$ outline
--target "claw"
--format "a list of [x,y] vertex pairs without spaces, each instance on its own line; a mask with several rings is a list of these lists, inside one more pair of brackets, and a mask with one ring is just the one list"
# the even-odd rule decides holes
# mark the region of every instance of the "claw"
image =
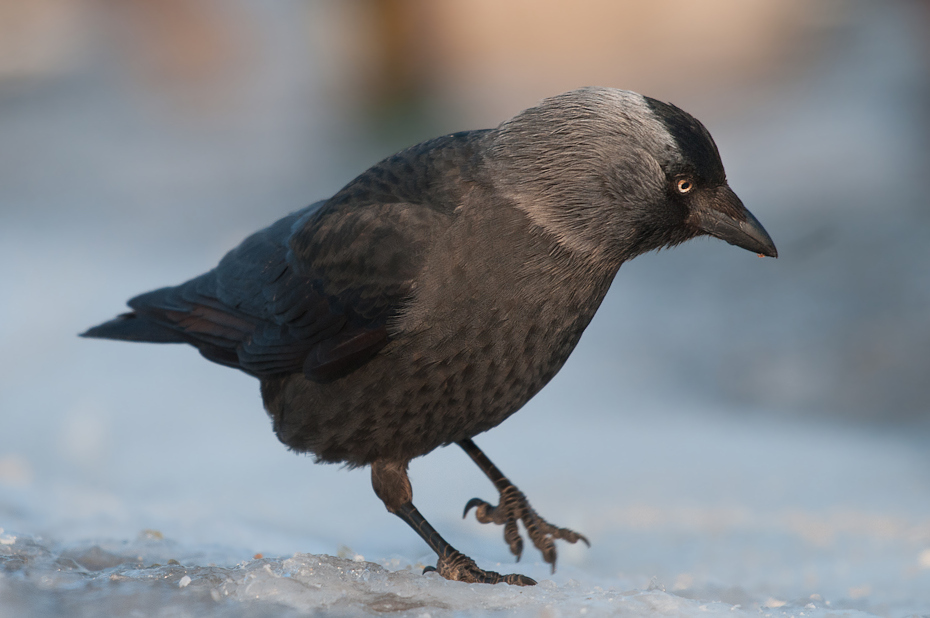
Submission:
[[467,517],[468,514],[471,509],[486,502],[478,498],[471,498],[466,505],[463,514],[463,519]]
[[424,575],[429,572],[435,572],[437,571],[436,567],[429,565],[423,568],[422,574],[424,574]]
[[547,547],[543,552],[543,558],[545,562],[551,565],[551,572],[554,573],[557,556],[557,552],[554,546]]
[[518,520],[522,521],[529,537],[535,547],[541,551],[544,561],[550,565],[554,574],[557,553],[554,541],[558,539],[573,543],[582,541],[590,548],[590,543],[586,537],[569,529],[555,526],[542,519],[529,504],[524,494],[511,484],[500,492],[499,504],[495,506],[479,498],[473,498],[466,504],[463,514],[463,518],[467,516],[471,509],[477,507],[476,518],[480,523],[493,523],[504,526],[504,539],[518,563],[521,559],[524,546],[517,524]]

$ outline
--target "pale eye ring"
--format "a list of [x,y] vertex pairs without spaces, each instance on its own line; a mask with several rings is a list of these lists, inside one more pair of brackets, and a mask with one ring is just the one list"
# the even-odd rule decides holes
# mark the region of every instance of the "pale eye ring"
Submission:
[[685,178],[681,178],[676,182],[677,190],[682,194],[686,194],[692,191],[694,187],[694,183],[689,179]]

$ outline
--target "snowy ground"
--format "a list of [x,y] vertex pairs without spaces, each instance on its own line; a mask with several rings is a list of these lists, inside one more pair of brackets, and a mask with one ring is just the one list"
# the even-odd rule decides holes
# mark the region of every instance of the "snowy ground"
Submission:
[[[435,559],[416,535],[382,508],[364,471],[345,471],[290,454],[274,439],[253,379],[205,362],[191,349],[79,340],[76,333],[117,313],[128,296],[201,273],[249,231],[340,186],[362,163],[341,170],[323,151],[345,128],[321,101],[310,119],[295,102],[315,97],[312,85],[269,71],[262,104],[276,109],[273,119],[227,126],[167,127],[81,80],[0,99],[0,295],[0,616],[288,616],[314,611],[434,616],[499,613],[554,616],[579,614],[777,616],[930,615],[930,382],[930,246],[927,239],[927,69],[911,28],[921,22],[913,4],[886,4],[852,21],[800,82],[786,87],[775,102],[730,118],[708,118],[736,190],[771,233],[783,257],[764,261],[726,244],[700,241],[628,263],[564,372],[523,411],[476,441],[551,522],[586,533],[592,548],[561,545],[554,576],[531,549],[514,565],[499,531],[459,516],[474,495],[494,501],[493,488],[459,448],[444,448],[411,464],[416,504],[448,540],[487,569],[523,573],[541,581],[535,588],[466,585],[419,573]],[[279,53],[287,58],[290,23],[277,19]]]
[[[103,606],[109,615],[178,615],[275,615],[285,608],[381,612],[408,611],[410,615],[498,611],[558,615],[608,611],[632,615],[701,615],[708,613],[826,616],[843,611],[895,616],[926,613],[930,600],[930,482],[926,440],[771,421],[763,418],[732,419],[693,409],[679,416],[657,411],[636,421],[587,408],[568,426],[556,406],[521,415],[480,442],[521,484],[544,516],[587,533],[593,548],[560,546],[560,566],[554,577],[532,551],[514,566],[498,533],[455,516],[472,495],[491,497],[490,486],[455,448],[415,462],[412,476],[420,507],[453,542],[489,568],[526,573],[542,582],[534,590],[453,583],[419,572],[434,559],[406,526],[385,514],[368,487],[366,475],[316,467],[261,440],[246,453],[219,455],[205,472],[186,468],[183,457],[152,457],[166,479],[131,465],[108,490],[34,483],[3,495],[12,529],[1,535],[0,617],[39,614],[98,615]],[[74,534],[71,540],[31,534],[46,529]],[[118,461],[146,447],[141,435]],[[186,450],[170,440],[152,448]],[[250,443],[245,435],[227,442],[241,447]],[[294,547],[323,554],[293,553]]]

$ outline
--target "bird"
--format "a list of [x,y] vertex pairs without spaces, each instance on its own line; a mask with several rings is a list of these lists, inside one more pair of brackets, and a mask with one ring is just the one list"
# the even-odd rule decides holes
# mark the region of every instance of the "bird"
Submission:
[[407,523],[437,555],[436,565],[425,568],[453,581],[535,585],[527,575],[490,572],[450,545],[415,508],[407,464],[441,446],[458,444],[492,482],[499,495],[497,505],[475,497],[466,504],[464,517],[474,508],[478,522],[502,525],[504,540],[519,561],[524,543],[518,524],[554,571],[557,540],[589,543],[583,534],[548,523],[472,439],[513,415],[553,378],[569,357],[604,298],[621,264],[637,256],[705,235],[764,256],[778,257],[772,238],[729,187],[716,144],[705,126],[677,106],[626,90],[588,86],[550,97],[493,128],[452,133],[414,145],[373,165],[332,196],[290,214],[250,236],[224,256],[215,268],[180,285],[147,292],[127,301],[131,310],[84,332],[83,337],[146,342],[191,344],[207,359],[259,378],[263,403],[279,441],[295,452],[312,454],[318,462],[370,468],[373,489],[388,511]]

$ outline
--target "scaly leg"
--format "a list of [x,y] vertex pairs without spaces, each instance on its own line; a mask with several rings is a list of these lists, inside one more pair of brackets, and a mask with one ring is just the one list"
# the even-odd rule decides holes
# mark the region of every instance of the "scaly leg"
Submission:
[[480,523],[493,523],[504,526],[504,538],[518,562],[522,554],[523,542],[516,522],[521,519],[529,536],[536,548],[542,552],[544,561],[550,564],[554,573],[557,554],[554,539],[560,539],[573,543],[580,540],[590,547],[586,537],[569,529],[558,527],[548,523],[535,512],[522,492],[512,483],[503,474],[475,444],[470,438],[458,443],[476,463],[494,484],[500,493],[499,504],[495,506],[478,498],[471,499],[466,505],[463,515],[464,518],[472,507],[477,507],[476,517]]
[[475,583],[486,583],[493,584],[502,582],[514,585],[536,585],[535,580],[519,574],[502,575],[496,572],[481,570],[472,559],[456,550],[429,524],[412,503],[412,490],[406,470],[406,463],[384,462],[374,462],[371,467],[372,471],[372,484],[375,492],[384,503],[388,511],[398,516],[417,532],[438,556],[437,567],[427,567],[424,572],[434,570],[447,579]]

